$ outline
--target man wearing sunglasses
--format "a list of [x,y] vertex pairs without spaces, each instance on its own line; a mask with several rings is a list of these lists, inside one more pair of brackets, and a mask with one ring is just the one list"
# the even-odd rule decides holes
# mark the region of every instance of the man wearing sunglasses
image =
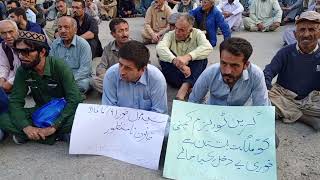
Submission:
[[[10,96],[9,109],[10,120],[7,120],[3,128],[4,130],[14,134],[13,139],[16,144],[20,144],[24,143],[28,140],[32,140],[47,144],[53,144],[59,136],[65,137],[70,133],[73,122],[74,116],[78,103],[82,102],[81,94],[75,82],[72,72],[64,62],[64,61],[48,55],[49,48],[44,35],[32,32],[24,31],[20,31],[18,38],[14,43],[14,48],[18,55],[21,62],[21,67],[18,68],[15,79],[12,92]],[[63,98],[68,102],[60,114],[51,126],[44,128],[35,127],[33,124],[32,115],[34,111],[56,98]],[[24,100],[28,93],[29,90],[35,102],[35,107],[31,108],[24,108],[25,100]]]

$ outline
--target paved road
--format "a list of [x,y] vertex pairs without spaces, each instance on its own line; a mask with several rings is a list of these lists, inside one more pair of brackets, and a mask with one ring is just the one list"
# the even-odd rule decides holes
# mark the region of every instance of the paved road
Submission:
[[[21,179],[39,180],[46,179],[73,179],[77,180],[86,179],[105,179],[116,180],[120,179],[135,180],[150,180],[163,179],[161,176],[162,172],[150,170],[109,158],[101,156],[73,155],[68,155],[68,144],[62,142],[58,142],[52,146],[33,143],[29,143],[22,145],[15,145],[10,138],[0,145],[0,179],[20,180]],[[320,133],[316,133],[309,127],[299,123],[291,124],[284,124],[281,122],[276,122],[276,129],[281,140],[280,145],[277,151],[278,175],[278,180],[320,180]],[[248,39],[253,44],[254,52],[251,61],[262,68],[267,64],[282,45],[281,35],[283,28],[279,32],[267,33],[253,33],[241,32],[235,33],[232,35]],[[142,29],[143,21],[142,17],[133,19],[128,19],[130,25],[131,37],[137,40],[141,40],[139,31]],[[100,37],[103,46],[112,39],[110,33],[107,22],[103,22],[100,26]],[[100,95],[93,92],[88,96],[87,103],[100,103]],[[209,63],[214,63],[219,61],[218,47],[217,46],[209,57]],[[172,100],[177,90],[168,86],[168,96],[169,108],[171,111]],[[159,66],[155,54],[155,45],[148,45],[151,52],[151,63]],[[32,101],[28,100],[28,106],[32,105]],[[95,65],[98,61],[99,60],[95,60]],[[218,41],[221,42],[221,36]],[[90,133],[85,131],[82,133]]]

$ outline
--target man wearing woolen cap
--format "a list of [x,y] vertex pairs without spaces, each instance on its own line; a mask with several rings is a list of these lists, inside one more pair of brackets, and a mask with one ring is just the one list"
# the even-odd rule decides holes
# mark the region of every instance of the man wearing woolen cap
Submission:
[[[279,50],[272,60],[270,64],[266,66],[264,73],[267,87],[269,90],[269,97],[272,103],[276,108],[276,117],[286,123],[292,123],[296,121],[300,121],[312,127],[316,130],[320,130],[320,51],[318,41],[320,37],[320,14],[314,11],[308,11],[302,13],[296,20],[295,24],[296,26],[295,36],[298,42],[290,45],[289,45]],[[276,83],[271,84],[273,78],[278,75]]]

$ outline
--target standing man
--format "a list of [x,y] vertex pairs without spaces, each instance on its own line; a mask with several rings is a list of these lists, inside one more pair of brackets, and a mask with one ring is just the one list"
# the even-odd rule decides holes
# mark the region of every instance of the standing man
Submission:
[[[320,76],[320,51],[318,41],[320,37],[320,14],[314,11],[308,11],[301,14],[299,18],[296,21],[296,29],[295,34],[297,43],[289,45],[279,50],[272,60],[270,64],[266,66],[264,73],[266,81],[266,84],[269,90],[269,97],[272,103],[276,108],[276,114],[279,119],[286,123],[292,123],[296,121],[300,121],[311,126],[316,130],[320,130],[320,84],[319,80]],[[277,75],[277,80],[275,84],[272,85],[272,79]]]
[[58,28],[59,38],[55,39],[52,44],[52,48],[50,52],[50,56],[58,57],[64,60],[65,63],[69,66],[73,73],[76,82],[79,88],[81,93],[85,94],[89,90],[91,78],[92,62],[91,50],[90,46],[86,40],[76,34],[77,28],[77,24],[75,20],[71,17],[67,16],[64,16],[58,19]]
[[[74,80],[72,73],[64,62],[54,57],[48,56],[48,48],[44,35],[32,32],[20,31],[19,33],[19,37],[14,43],[15,49],[19,55],[19,59],[21,60],[21,66],[17,71],[12,92],[10,96],[9,111],[11,120],[4,126],[4,130],[14,134],[13,139],[15,143],[20,144],[30,140],[38,141],[42,143],[53,144],[58,135],[68,134],[71,130],[75,113],[78,103],[82,102],[82,98]],[[31,114],[37,109],[55,98],[64,98],[67,103],[62,111],[55,121],[53,125],[46,128],[39,128],[34,126],[32,121]],[[29,89],[35,102],[35,107],[31,108],[25,108],[25,97],[27,96]]]
[[76,20],[77,24],[77,35],[87,40],[90,45],[92,54],[92,58],[99,57],[101,57],[103,49],[100,41],[98,36],[99,30],[97,21],[94,19],[84,11],[85,9],[85,2],[82,0],[73,0],[72,3],[72,7],[73,15]]
[[224,37],[224,39],[230,38],[231,36],[231,31],[222,14],[218,9],[214,6],[215,0],[203,0],[201,6],[191,11],[190,12],[191,15],[195,17],[195,26],[199,29],[205,32],[207,38],[210,42],[213,48],[214,46],[215,48],[217,41],[217,32],[218,28],[221,30]]
[[32,22],[28,20],[27,19],[25,10],[21,8],[16,8],[8,11],[9,17],[11,20],[15,21],[19,29],[25,31],[30,31],[42,34],[44,34],[43,30],[42,29],[39,24]]
[[177,18],[175,30],[170,32],[166,33],[163,39],[159,43],[156,47],[157,53],[159,56],[160,64],[164,75],[168,83],[175,87],[180,88],[175,98],[181,100],[186,100],[187,96],[195,82],[207,65],[208,60],[207,59],[208,55],[212,52],[213,49],[210,43],[206,38],[204,33],[200,30],[193,27],[194,21],[194,17],[188,14],[183,14]]
[[144,29],[142,30],[142,34],[143,42],[146,44],[154,43],[157,44],[162,38],[165,33],[169,28],[169,26],[168,19],[171,14],[171,9],[167,4],[165,0],[155,0],[148,9],[146,13],[145,18]]
[[251,5],[249,9],[250,9],[250,13],[249,17],[244,18],[243,21],[245,29],[249,31],[259,31],[263,32],[270,31],[275,31],[280,25],[282,17],[282,11],[279,4],[278,0],[254,0]]
[[98,65],[96,69],[96,76],[93,76],[93,81],[92,85],[94,89],[101,93],[103,92],[103,79],[107,70],[108,69],[115,64],[119,63],[119,50],[123,45],[129,41],[129,25],[127,21],[123,19],[119,18],[115,18],[110,21],[109,26],[111,33],[111,34],[114,38],[114,40],[104,47],[103,53],[101,58],[101,62]]
[[0,88],[1,88],[6,92],[11,92],[16,72],[17,69],[20,65],[20,61],[17,55],[13,50],[13,46],[14,40],[18,39],[18,28],[15,22],[10,20],[3,20],[1,21],[0,22],[0,33],[1,37],[4,41],[1,43],[0,50]]
[[168,113],[167,104],[167,89],[165,79],[159,69],[152,65],[148,64],[150,55],[148,48],[138,41],[129,41],[120,48],[119,53],[119,63],[114,65],[107,70],[104,80],[103,87],[102,104],[107,105],[133,108],[162,113]]

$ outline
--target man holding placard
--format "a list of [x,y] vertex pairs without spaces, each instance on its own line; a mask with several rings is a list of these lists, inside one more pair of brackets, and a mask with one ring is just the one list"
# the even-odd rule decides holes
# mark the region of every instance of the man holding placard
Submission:
[[102,104],[107,105],[139,109],[161,113],[167,113],[167,91],[166,82],[164,77],[159,69],[152,65],[148,64],[150,55],[148,48],[138,41],[129,41],[119,49],[119,62],[108,69],[104,78],[103,89]]

